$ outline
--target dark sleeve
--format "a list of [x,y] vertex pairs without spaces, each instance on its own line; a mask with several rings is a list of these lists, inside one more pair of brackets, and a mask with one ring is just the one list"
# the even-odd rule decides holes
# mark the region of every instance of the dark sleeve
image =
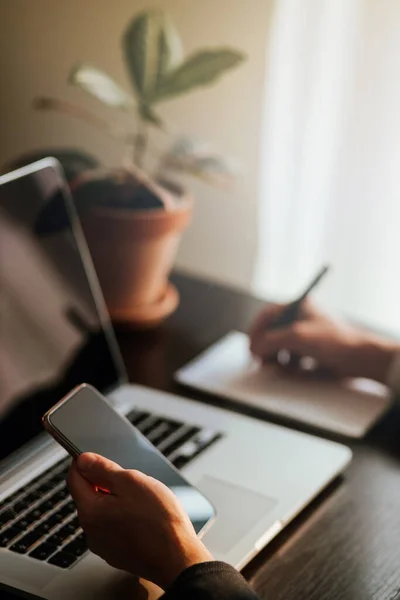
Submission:
[[205,562],[188,568],[182,573],[178,577],[162,597],[162,600],[258,600],[258,597],[250,587],[240,573],[228,564],[221,562]]

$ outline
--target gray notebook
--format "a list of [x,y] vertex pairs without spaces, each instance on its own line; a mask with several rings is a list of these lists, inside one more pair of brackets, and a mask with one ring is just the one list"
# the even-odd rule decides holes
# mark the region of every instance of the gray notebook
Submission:
[[355,438],[363,437],[384,412],[389,408],[391,401],[386,387],[373,381],[362,379],[355,379],[344,382],[329,380],[314,380],[298,376],[283,375],[281,371],[273,367],[262,367],[252,361],[249,351],[248,338],[245,334],[233,331],[177,372],[175,376],[177,381],[187,386],[243,404],[253,406],[266,412],[280,416],[324,430]]

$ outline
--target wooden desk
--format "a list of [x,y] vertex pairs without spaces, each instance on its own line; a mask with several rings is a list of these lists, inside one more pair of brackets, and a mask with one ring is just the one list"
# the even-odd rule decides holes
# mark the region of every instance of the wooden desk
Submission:
[[[400,597],[400,406],[394,408],[364,440],[350,443],[339,437],[329,437],[349,444],[354,452],[354,458],[342,481],[333,485],[247,567],[244,573],[261,597],[270,600],[394,600]],[[241,409],[236,405],[183,389],[173,383],[172,376],[176,370],[231,329],[246,329],[251,319],[261,306],[261,302],[248,295],[206,282],[176,275],[173,279],[181,294],[181,304],[177,312],[158,330],[138,333],[119,330],[117,335],[131,381],[224,406],[265,419],[253,409]],[[269,421],[280,422],[275,417]]]

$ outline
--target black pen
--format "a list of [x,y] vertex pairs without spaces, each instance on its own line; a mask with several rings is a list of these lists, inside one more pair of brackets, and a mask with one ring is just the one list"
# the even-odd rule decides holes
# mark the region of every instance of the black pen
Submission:
[[300,315],[302,305],[306,298],[317,285],[328,271],[330,266],[324,265],[322,268],[306,288],[304,292],[295,300],[288,304],[282,312],[274,320],[270,321],[266,327],[266,330],[270,330],[288,326],[297,320]]

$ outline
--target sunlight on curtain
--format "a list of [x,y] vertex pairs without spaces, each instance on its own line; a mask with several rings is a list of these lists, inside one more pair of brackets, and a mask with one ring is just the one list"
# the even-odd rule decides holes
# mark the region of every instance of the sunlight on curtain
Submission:
[[328,261],[334,268],[317,295],[323,305],[374,325],[400,333],[400,2],[389,0],[277,0],[268,50],[263,141],[258,262],[254,279],[254,291],[267,297],[287,299],[298,293],[323,262]]

